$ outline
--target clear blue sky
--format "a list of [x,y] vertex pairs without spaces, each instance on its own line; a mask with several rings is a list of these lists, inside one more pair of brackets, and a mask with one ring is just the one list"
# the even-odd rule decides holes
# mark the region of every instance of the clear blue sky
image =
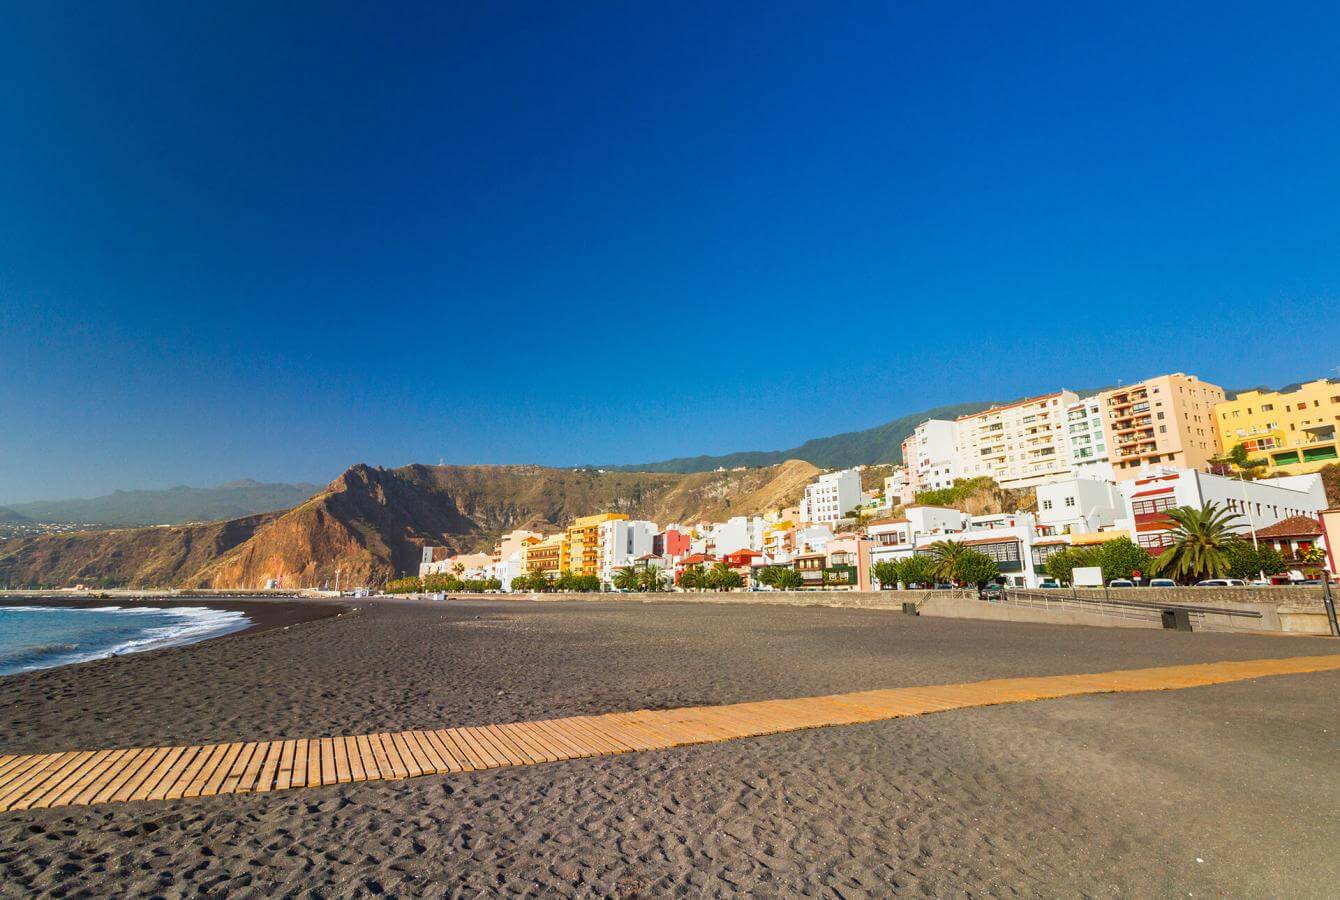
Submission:
[[707,4],[5,3],[0,21],[0,503],[239,478],[327,481],[352,462],[636,462],[689,454],[784,447],[939,404],[1089,386],[1181,369],[1233,387],[1336,375],[1340,349],[1340,21],[1335,4]]

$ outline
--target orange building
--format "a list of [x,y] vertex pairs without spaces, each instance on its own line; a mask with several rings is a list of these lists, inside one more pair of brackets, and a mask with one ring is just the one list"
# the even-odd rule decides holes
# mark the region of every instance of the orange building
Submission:
[[1182,467],[1203,471],[1218,451],[1214,408],[1225,399],[1224,389],[1189,375],[1175,372],[1105,392],[1101,396],[1103,428],[1115,479],[1119,481],[1130,480],[1152,467],[1165,466]]

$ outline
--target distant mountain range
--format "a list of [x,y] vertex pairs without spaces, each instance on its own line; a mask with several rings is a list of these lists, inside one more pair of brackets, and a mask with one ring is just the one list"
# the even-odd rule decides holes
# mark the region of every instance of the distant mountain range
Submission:
[[322,488],[318,484],[263,483],[250,480],[243,480],[209,488],[176,487],[163,490],[118,491],[95,498],[13,504],[0,510],[0,522],[8,513],[31,521],[81,523],[120,526],[174,524],[232,519],[290,508],[302,502]]
[[6,507],[0,507],[0,524],[20,524],[27,523],[31,521],[30,517],[22,515],[10,508]]
[[716,456],[702,455],[641,464],[606,466],[602,468],[624,471],[684,473],[710,471],[718,468],[753,467],[774,465],[788,459],[804,460],[823,469],[843,468],[865,464],[901,463],[901,443],[926,419],[952,419],[982,411],[996,404],[989,401],[938,407],[904,416],[873,428],[810,440],[795,448],[771,451],[746,451]]

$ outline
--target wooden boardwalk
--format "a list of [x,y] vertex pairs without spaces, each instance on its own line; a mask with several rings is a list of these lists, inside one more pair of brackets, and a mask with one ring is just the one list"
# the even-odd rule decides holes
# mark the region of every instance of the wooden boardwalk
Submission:
[[1076,675],[1014,678],[664,710],[643,710],[515,723],[318,738],[0,756],[0,811],[131,801],[162,800],[260,792],[473,771],[714,742],[812,728],[863,723],[948,710],[1089,694],[1177,689],[1280,675],[1340,670],[1340,654],[1199,664]]

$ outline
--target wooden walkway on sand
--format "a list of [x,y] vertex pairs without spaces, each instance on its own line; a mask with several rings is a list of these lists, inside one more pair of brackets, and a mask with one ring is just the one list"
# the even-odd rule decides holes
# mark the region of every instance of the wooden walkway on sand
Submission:
[[1178,689],[1280,675],[1340,670],[1340,654],[1186,665],[1079,675],[1013,678],[663,710],[643,710],[515,723],[318,738],[0,756],[0,811],[129,801],[162,800],[260,792],[473,771],[714,742],[820,727],[857,724],[956,709],[1090,694]]

